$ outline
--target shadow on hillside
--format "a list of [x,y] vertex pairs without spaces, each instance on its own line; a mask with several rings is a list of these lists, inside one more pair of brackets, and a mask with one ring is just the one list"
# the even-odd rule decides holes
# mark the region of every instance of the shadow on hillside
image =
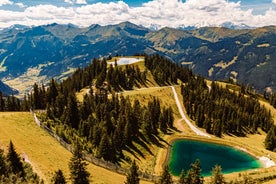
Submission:
[[136,142],[134,143],[136,143],[143,147],[146,151],[152,155],[153,155],[153,154],[150,149],[146,143],[147,143],[147,141],[144,135],[142,134],[141,134],[137,137],[136,137],[134,141]]
[[[142,151],[141,148],[143,149],[148,153],[151,155],[154,155],[150,148],[151,143],[152,144],[157,146],[161,148],[166,148],[164,147],[169,146],[169,143],[167,142],[159,136],[157,135],[150,135],[146,137],[141,133],[134,139],[134,142],[129,145],[124,149],[131,154],[137,159],[139,159],[138,156],[138,155],[143,158],[145,159],[145,155],[146,153]],[[132,144],[134,143],[138,145],[136,145]],[[140,148],[138,147],[142,147]]]
[[165,146],[160,142],[165,142],[165,143],[167,142],[160,137],[156,135],[150,135],[149,134],[148,139],[150,142],[150,143],[154,144],[159,147],[164,148]]
[[173,132],[181,133],[183,131],[178,130],[176,127],[172,127],[170,132],[168,133],[169,135],[173,134]]
[[139,150],[135,145],[131,144],[125,148],[125,150],[132,154],[136,159],[139,159],[136,154],[137,154],[143,158],[145,159],[145,155],[142,153],[143,152]]

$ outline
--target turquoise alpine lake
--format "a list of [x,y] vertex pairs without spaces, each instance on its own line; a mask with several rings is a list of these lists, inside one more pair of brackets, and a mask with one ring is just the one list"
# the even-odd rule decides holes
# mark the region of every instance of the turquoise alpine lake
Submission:
[[185,172],[191,167],[189,166],[197,160],[195,159],[199,159],[202,171],[202,176],[210,176],[212,168],[216,165],[220,165],[224,174],[233,172],[237,172],[252,169],[261,168],[262,164],[254,157],[238,149],[228,146],[213,143],[191,140],[184,140],[177,140],[172,143],[171,151],[169,151],[168,164],[170,172],[175,176],[179,176],[183,168]]

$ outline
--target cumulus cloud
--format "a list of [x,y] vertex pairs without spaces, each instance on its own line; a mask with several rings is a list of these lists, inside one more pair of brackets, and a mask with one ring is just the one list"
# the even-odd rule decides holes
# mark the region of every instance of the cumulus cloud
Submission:
[[87,4],[86,0],[64,0],[65,3],[74,4]]
[[9,0],[0,0],[0,6],[6,5],[10,5],[14,3]]
[[15,5],[16,5],[21,8],[27,7],[22,3],[15,3]]
[[[116,24],[124,21],[128,21],[148,27],[152,25],[157,25],[160,27],[170,26],[168,27],[191,26],[199,27],[204,26],[220,26],[227,22],[230,22],[237,25],[245,24],[254,27],[258,27],[268,25],[276,25],[276,11],[271,8],[262,14],[254,15],[252,9],[246,10],[242,9],[240,2],[229,2],[226,0],[214,0],[210,1],[202,0],[186,0],[186,2],[178,0],[153,0],[143,4],[139,7],[131,7],[123,1],[112,2],[108,3],[103,3],[85,4],[86,0],[66,0],[64,1],[73,5],[69,7],[59,7],[52,5],[42,5],[27,7],[21,12],[13,12],[6,10],[0,10],[0,27],[6,27],[14,24],[35,25],[47,24],[55,22],[57,23],[66,24],[70,23],[85,27],[94,24],[99,24],[103,25],[112,24]],[[83,4],[80,6],[74,6],[74,4]],[[3,4],[4,1],[0,0]]]
[[272,0],[272,3],[276,4],[276,0]]

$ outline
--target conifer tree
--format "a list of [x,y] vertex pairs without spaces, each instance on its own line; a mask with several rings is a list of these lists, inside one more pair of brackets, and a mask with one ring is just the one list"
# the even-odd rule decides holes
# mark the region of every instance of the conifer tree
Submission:
[[19,156],[15,150],[14,146],[12,142],[13,141],[10,141],[9,148],[8,147],[7,161],[9,166],[9,170],[13,173],[16,174],[20,173],[20,176],[23,177],[25,173],[24,174],[23,163],[21,161]]
[[4,111],[5,107],[5,101],[4,101],[2,92],[0,90],[0,111]]
[[276,147],[276,141],[275,130],[275,126],[271,126],[271,127],[266,137],[265,141],[265,145],[266,149],[273,151]]
[[80,120],[79,119],[79,113],[77,101],[76,97],[74,93],[70,93],[69,97],[68,98],[68,103],[64,113],[64,121],[73,128],[77,129]]
[[69,163],[70,177],[72,184],[89,184],[89,178],[90,174],[88,173],[86,168],[87,164],[84,161],[82,157],[82,152],[79,144],[77,142],[76,148],[74,149],[72,158],[71,158]]
[[58,96],[58,92],[57,85],[56,81],[52,78],[51,82],[49,84],[49,89],[47,91],[46,98],[48,103],[51,104],[55,104],[57,96]]
[[98,151],[97,157],[102,158],[105,160],[108,160],[110,152],[109,154],[109,144],[107,134],[108,133],[104,133],[102,136],[99,146]]
[[160,127],[159,127],[162,132],[165,133],[166,133],[167,129],[168,114],[166,109],[164,108],[166,107],[164,107],[160,116],[159,123],[160,121]]
[[188,172],[189,183],[192,184],[203,184],[203,180],[204,181],[202,176],[201,175],[201,171],[200,160],[198,159],[194,162],[196,163],[191,164],[190,168]]
[[56,171],[54,175],[52,180],[53,184],[66,184],[66,181],[62,171],[60,169]]
[[182,169],[179,179],[178,184],[187,184],[186,179],[185,171],[183,170]]
[[39,89],[38,85],[35,83],[33,86],[33,108],[35,109],[39,109],[40,107],[40,102]]
[[172,177],[170,173],[169,174],[169,170],[168,166],[165,166],[159,182],[159,184],[173,184]]
[[139,178],[138,172],[139,168],[136,164],[135,160],[134,160],[131,166],[130,171],[127,176],[127,182],[126,180],[125,184],[139,184],[140,179]]
[[4,153],[4,152],[0,147],[0,178],[6,174],[7,167],[6,164],[6,160],[5,162],[6,159]]
[[224,184],[226,183],[222,173],[222,169],[221,166],[217,165],[214,165],[216,166],[212,169],[211,184]]

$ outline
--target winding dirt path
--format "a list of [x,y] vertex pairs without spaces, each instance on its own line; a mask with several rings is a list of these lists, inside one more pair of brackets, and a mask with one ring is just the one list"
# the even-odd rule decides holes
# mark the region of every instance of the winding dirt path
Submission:
[[174,86],[170,86],[173,92],[176,103],[180,114],[182,118],[180,121],[178,121],[179,124],[181,120],[184,120],[186,123],[197,135],[201,136],[210,137],[208,138],[212,137],[208,134],[203,132],[193,125],[190,120],[186,117],[181,105],[180,101],[177,94]]

